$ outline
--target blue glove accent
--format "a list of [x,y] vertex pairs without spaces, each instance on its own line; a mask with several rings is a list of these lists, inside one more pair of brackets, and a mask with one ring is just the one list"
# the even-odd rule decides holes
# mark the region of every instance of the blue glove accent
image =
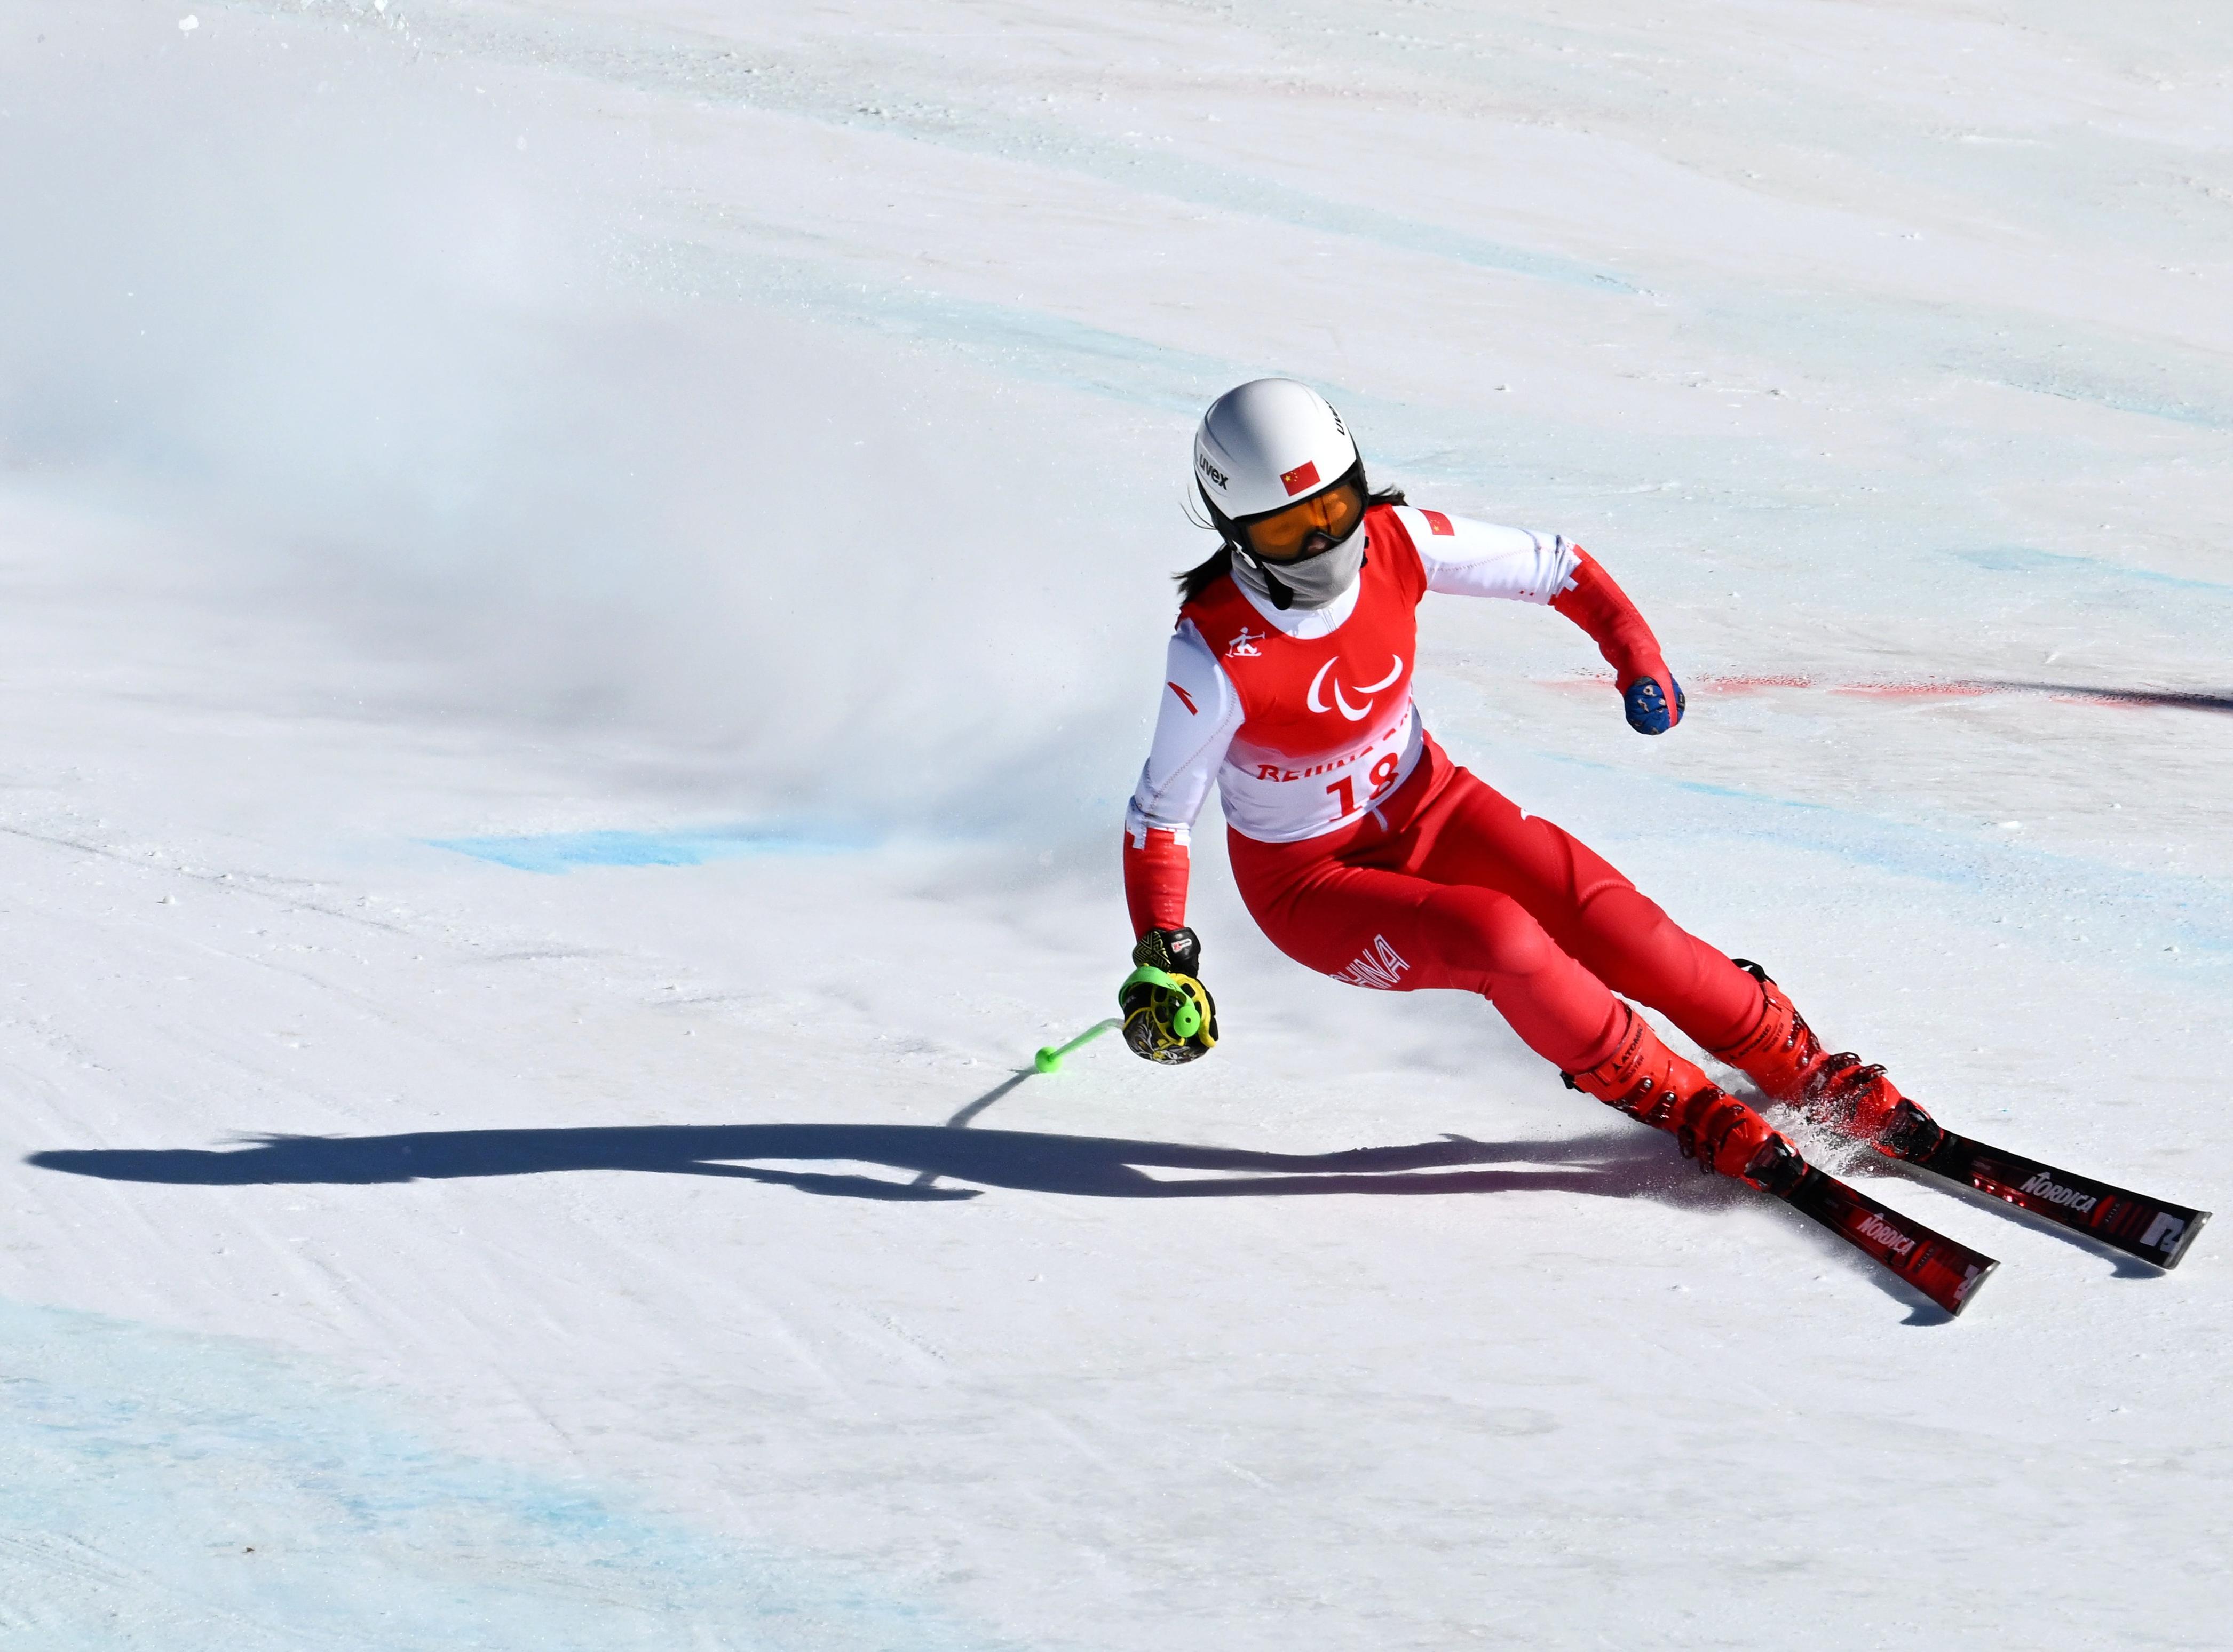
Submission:
[[1673,688],[1675,702],[1671,715],[1658,680],[1650,677],[1640,678],[1630,686],[1624,695],[1624,707],[1627,721],[1637,732],[1648,735],[1663,734],[1680,720],[1687,704],[1680,685],[1670,675],[1669,680]]

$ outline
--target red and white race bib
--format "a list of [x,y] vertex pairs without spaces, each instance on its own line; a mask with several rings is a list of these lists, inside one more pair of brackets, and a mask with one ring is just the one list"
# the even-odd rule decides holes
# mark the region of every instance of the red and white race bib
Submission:
[[1230,578],[1221,580],[1181,611],[1214,652],[1242,703],[1245,715],[1218,777],[1230,826],[1261,842],[1291,842],[1331,831],[1360,817],[1409,777],[1423,746],[1410,691],[1416,649],[1416,608],[1428,589],[1424,567],[1392,510],[1380,506],[1367,515],[1368,549],[1355,609],[1331,634],[1312,638],[1292,637],[1266,621]]

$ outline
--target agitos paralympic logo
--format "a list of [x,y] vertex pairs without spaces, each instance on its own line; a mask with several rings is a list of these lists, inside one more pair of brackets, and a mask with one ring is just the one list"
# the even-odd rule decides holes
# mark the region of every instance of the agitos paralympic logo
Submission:
[[1307,707],[1315,713],[1337,709],[1341,716],[1351,722],[1363,720],[1372,710],[1371,696],[1392,686],[1402,675],[1404,665],[1399,654],[1395,656],[1390,673],[1377,684],[1359,686],[1359,693],[1368,697],[1362,706],[1352,706],[1344,695],[1340,680],[1335,677],[1332,686],[1332,704],[1327,703],[1321,692],[1330,672],[1338,661],[1331,659],[1324,663],[1312,680],[1306,696]]

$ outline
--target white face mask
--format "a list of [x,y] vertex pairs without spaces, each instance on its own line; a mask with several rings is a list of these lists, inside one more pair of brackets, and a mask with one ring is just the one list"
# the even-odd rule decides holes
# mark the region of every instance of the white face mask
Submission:
[[1366,532],[1361,521],[1347,537],[1317,555],[1290,563],[1262,563],[1251,553],[1236,549],[1232,557],[1234,578],[1281,609],[1296,608],[1312,610],[1325,608],[1350,589],[1358,579],[1366,550]]

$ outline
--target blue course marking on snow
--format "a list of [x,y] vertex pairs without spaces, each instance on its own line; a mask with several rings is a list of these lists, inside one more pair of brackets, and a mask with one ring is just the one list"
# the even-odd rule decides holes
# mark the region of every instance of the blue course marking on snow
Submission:
[[694,290],[711,290],[726,282],[740,298],[783,300],[820,315],[916,344],[941,347],[1004,374],[1146,407],[1193,421],[1210,398],[1234,384],[1265,374],[1289,374],[1312,381],[1357,425],[1370,425],[1391,470],[1448,482],[1501,486],[1507,468],[1452,436],[1477,426],[1479,415],[1416,406],[1377,395],[1298,364],[1226,359],[1195,353],[1034,309],[960,298],[915,288],[837,281],[819,267],[799,260],[719,256],[698,244],[666,246],[662,263],[671,271],[687,270]]
[[[1904,823],[1839,807],[1631,771],[1559,752],[1534,751],[1527,755],[1549,767],[1616,777],[1625,791],[1649,786],[1663,799],[1644,812],[1654,840],[1678,834],[1823,854],[1898,876],[1924,880],[1968,897],[1988,896],[1996,910],[2015,902],[2035,917],[2094,914],[2154,947],[2167,944],[2219,959],[2233,959],[2233,888],[2222,881],[2178,874],[2143,872],[2024,846],[2007,837]],[[1674,800],[1685,797],[1715,799],[1716,809],[1683,808]],[[1610,821],[1597,834],[1611,842],[1624,834]]]
[[[1264,175],[1167,152],[1153,143],[1100,138],[1058,118],[1019,118],[985,106],[972,107],[941,96],[934,112],[913,92],[884,88],[856,78],[801,77],[761,63],[744,64],[730,51],[688,48],[649,49],[633,36],[620,63],[608,52],[570,65],[586,75],[684,95],[693,101],[726,102],[856,129],[867,128],[912,141],[1033,168],[1071,172],[1118,189],[1354,239],[1527,278],[1628,297],[1641,290],[1619,272],[1573,257],[1514,245],[1475,232],[1307,191]],[[538,38],[530,50],[537,64],[550,61],[552,46]],[[483,53],[498,42],[484,27],[475,48]]]
[[[1074,172],[1125,190],[1356,240],[1504,274],[1620,296],[1637,296],[1640,289],[1612,270],[1568,257],[1515,246],[1477,233],[1305,191],[1265,177],[1140,146],[1097,140],[1071,129],[1025,125],[982,115],[967,122],[908,120],[904,115],[879,112],[878,123],[915,140],[1008,159],[1025,153],[1032,164]],[[857,124],[858,112],[848,109],[842,124]]]
[[0,1301],[0,1461],[7,1464],[7,1495],[0,1500],[0,1643],[49,1652],[300,1652],[300,1649],[492,1649],[501,1652],[668,1652],[682,1647],[762,1652],[869,1652],[872,1648],[979,1649],[994,1643],[802,1557],[752,1553],[583,1483],[563,1483],[431,1445],[400,1418],[398,1401],[297,1356],[75,1311]]
[[1310,379],[1356,423],[1370,422],[1392,466],[1448,479],[1495,483],[1502,472],[1468,449],[1449,447],[1452,426],[1467,427],[1467,419],[1378,397],[1297,365],[1209,356],[1034,309],[955,297],[905,286],[836,280],[820,267],[800,260],[724,256],[696,244],[669,244],[660,262],[669,276],[686,271],[693,291],[717,290],[725,284],[741,299],[786,301],[814,314],[912,343],[948,348],[976,364],[1018,378],[1107,398],[1192,420],[1212,396],[1247,378],[1283,372]]
[[2185,400],[2170,401],[2070,375],[2050,377],[2016,374],[1984,375],[1987,380],[2013,390],[2202,428],[2223,430],[2230,425],[2226,410]]
[[1416,426],[1422,434],[1438,427],[1408,407],[1278,362],[1241,361],[1185,350],[1042,310],[953,296],[914,287],[837,280],[820,266],[802,260],[719,254],[696,244],[671,244],[662,248],[662,267],[687,273],[693,291],[726,286],[742,299],[785,302],[817,315],[912,343],[945,347],[974,362],[1011,376],[1080,391],[1193,420],[1212,396],[1247,378],[1288,370],[1311,378],[1353,419],[1367,414]]
[[2233,597],[2233,585],[2171,576],[2084,556],[2046,551],[2026,547],[1991,547],[1954,551],[1956,559],[1992,572],[2047,573],[2069,576],[2084,576],[2209,593],[2222,597]]
[[1136,337],[1035,310],[957,298],[915,289],[837,283],[810,266],[760,260],[737,267],[752,296],[765,296],[771,290],[816,311],[883,335],[954,348],[971,359],[1015,376],[1077,389],[1171,413],[1195,416],[1208,395],[1249,374],[1235,363],[1156,344]]
[[429,845],[520,870],[549,875],[563,874],[576,867],[690,867],[711,862],[769,855],[817,855],[842,853],[868,847],[867,840],[824,834],[797,834],[742,827],[667,833],[606,830],[518,836],[422,840]]

